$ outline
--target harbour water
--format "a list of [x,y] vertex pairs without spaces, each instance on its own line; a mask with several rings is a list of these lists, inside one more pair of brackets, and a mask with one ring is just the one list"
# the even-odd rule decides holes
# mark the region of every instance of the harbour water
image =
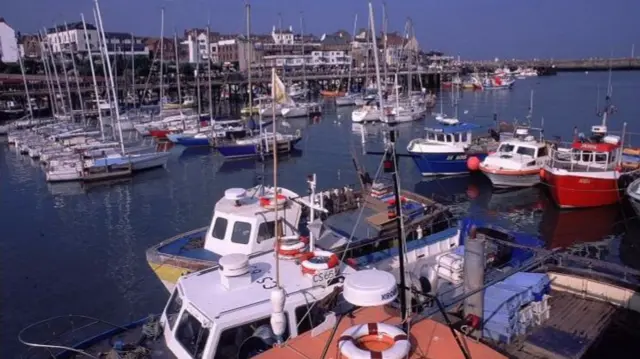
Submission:
[[[252,187],[258,180],[256,174],[263,174],[266,182],[271,184],[273,173],[272,161],[262,166],[253,162],[226,162],[209,150],[173,148],[167,168],[143,173],[129,181],[92,188],[73,183],[52,185],[46,183],[39,165],[0,143],[0,304],[0,357],[15,358],[24,348],[16,341],[19,330],[30,323],[47,317],[69,314],[84,314],[119,324],[161,311],[167,297],[167,292],[145,262],[145,249],[170,236],[208,224],[214,204],[228,187]],[[620,206],[574,212],[558,211],[547,198],[544,188],[527,189],[516,192],[493,192],[487,180],[478,175],[423,181],[410,159],[404,157],[399,164],[402,187],[454,204],[459,211],[493,219],[503,225],[542,234],[550,247],[572,247],[577,252],[639,268],[638,225],[631,212]],[[491,125],[494,112],[502,122],[524,117],[528,111],[530,91],[534,90],[534,126],[544,117],[545,134],[548,138],[557,135],[568,141],[575,125],[583,132],[601,121],[596,115],[598,87],[602,105],[607,83],[607,73],[575,73],[520,80],[511,91],[463,92],[459,107],[460,119]],[[297,119],[286,120],[288,132],[301,128],[305,136],[298,146],[300,152],[280,159],[278,174],[279,185],[301,192],[306,189],[305,176],[317,173],[319,188],[357,183],[351,153],[359,154],[359,159],[373,175],[380,161],[377,156],[362,156],[362,137],[371,149],[381,149],[381,126],[365,126],[365,136],[351,124],[350,108],[336,109],[330,105],[320,120]],[[628,122],[628,131],[640,133],[640,106],[636,103],[640,89],[640,73],[615,72],[612,77],[613,99],[618,111],[608,123],[610,130],[620,130],[624,121]],[[410,139],[420,136],[429,119],[399,127],[401,151]],[[449,93],[445,93],[445,112],[451,112]],[[631,145],[640,145],[640,137],[631,137]],[[595,242],[587,246],[576,243]]]

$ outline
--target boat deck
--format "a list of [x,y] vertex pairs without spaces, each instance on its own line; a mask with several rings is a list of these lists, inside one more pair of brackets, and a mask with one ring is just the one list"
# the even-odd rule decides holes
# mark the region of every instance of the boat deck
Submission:
[[581,298],[565,292],[553,292],[549,301],[550,311],[550,318],[540,326],[535,328],[532,333],[517,339],[505,348],[506,352],[512,357],[523,359],[573,359],[582,358],[585,354],[600,337],[603,332],[608,326],[617,308],[609,303]]

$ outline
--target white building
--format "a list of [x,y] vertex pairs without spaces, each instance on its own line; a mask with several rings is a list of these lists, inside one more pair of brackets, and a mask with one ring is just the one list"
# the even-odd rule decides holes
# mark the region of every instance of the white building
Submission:
[[263,57],[264,66],[269,67],[281,67],[283,66],[297,68],[304,66],[314,67],[315,66],[348,66],[351,62],[351,56],[344,51],[323,51],[317,50],[305,55],[283,55],[277,54]]
[[219,62],[218,55],[218,41],[210,38],[209,41],[209,49],[207,49],[207,35],[206,31],[192,31],[187,36],[186,40],[185,40],[180,43],[188,48],[188,61],[191,63],[201,62],[206,64],[207,58],[211,58],[212,62],[215,63]]
[[288,29],[283,29],[277,30],[275,26],[273,26],[272,33],[272,37],[274,41],[274,43],[279,45],[282,44],[286,45],[290,45],[294,44],[294,38],[293,29],[291,25]]
[[0,61],[7,63],[13,63],[18,62],[19,56],[19,50],[15,31],[7,24],[4,18],[0,18]]
[[[97,53],[99,44],[99,33],[94,25],[86,23],[88,43],[85,39],[84,28],[82,22],[75,22],[66,25],[61,25],[54,28],[47,29],[45,46],[49,45],[53,53],[67,52],[71,50],[77,53],[84,53],[90,50]],[[129,33],[105,32],[106,46],[109,54],[131,54],[132,50],[135,55],[149,55],[149,50],[143,43],[141,38],[137,38]]]

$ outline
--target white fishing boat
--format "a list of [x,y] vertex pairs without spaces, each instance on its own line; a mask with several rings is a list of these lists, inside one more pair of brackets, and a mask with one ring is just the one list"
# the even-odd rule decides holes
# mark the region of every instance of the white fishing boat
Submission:
[[541,182],[540,172],[543,167],[549,158],[549,148],[542,138],[537,139],[533,136],[529,134],[529,128],[522,127],[516,129],[514,138],[500,142],[496,152],[490,153],[480,164],[479,169],[483,173],[490,179],[494,187],[500,188],[513,187],[528,187],[536,185]]

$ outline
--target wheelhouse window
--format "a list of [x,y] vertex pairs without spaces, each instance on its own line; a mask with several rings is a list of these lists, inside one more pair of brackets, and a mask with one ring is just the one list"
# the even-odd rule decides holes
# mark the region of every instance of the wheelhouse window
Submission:
[[251,231],[251,224],[244,222],[238,221],[234,223],[234,224],[231,236],[231,242],[239,244],[248,244],[250,239]]
[[168,320],[169,328],[173,330],[174,329],[174,325],[179,314],[180,310],[182,306],[182,299],[179,293],[177,287],[173,293],[170,299],[165,312]]
[[[260,339],[268,336],[267,333],[273,334],[270,324],[270,317],[266,317],[253,322],[248,323],[226,329],[221,334],[217,344],[217,348],[214,359],[241,358],[247,358],[252,351],[266,349],[270,348],[275,342],[276,337],[272,340],[266,339]],[[288,324],[288,313],[285,313],[285,321],[287,324],[282,340],[287,340],[289,336],[290,332]]]
[[427,135],[427,139],[430,140],[435,140],[436,138],[434,133],[430,132],[428,132]]
[[498,150],[498,152],[505,153],[512,153],[514,149],[516,147],[510,144],[506,143],[505,144],[501,144]]
[[[261,243],[262,241],[270,239],[275,237],[275,221],[269,221],[267,222],[263,222],[259,224],[257,238],[257,243]],[[282,219],[281,221],[280,219],[279,224],[280,235],[283,235],[282,231],[283,227]]]
[[606,153],[595,153],[595,161],[596,163],[605,164],[607,163],[607,157],[608,157]]
[[536,152],[535,148],[534,148],[519,146],[516,151],[517,154],[533,157],[535,157],[535,152]]
[[469,137],[470,139],[470,134],[465,133],[461,133],[460,136],[462,142],[467,142],[468,140]]
[[440,133],[438,134],[437,134],[436,138],[438,142],[445,142],[445,135],[441,133]]
[[226,233],[228,221],[227,219],[222,217],[218,217],[215,222],[211,233],[212,237],[222,240],[224,240]]
[[185,310],[180,319],[175,335],[177,340],[186,351],[190,354],[192,358],[198,359],[202,358],[206,343],[209,336],[209,328],[204,328],[198,319]]
[[460,142],[461,138],[461,134],[459,133],[457,133],[453,135],[454,139],[454,142]]
[[544,157],[548,156],[548,151],[547,147],[542,147],[538,149],[538,157]]

